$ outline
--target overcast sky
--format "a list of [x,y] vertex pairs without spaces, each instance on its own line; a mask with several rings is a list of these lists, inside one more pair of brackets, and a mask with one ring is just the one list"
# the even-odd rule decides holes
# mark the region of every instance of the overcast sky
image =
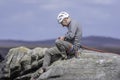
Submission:
[[26,40],[43,40],[56,38],[60,36],[64,35],[67,30],[67,29],[58,24],[56,18],[59,12],[63,11],[67,11],[73,19],[77,20],[80,24],[82,26],[83,32],[83,36],[93,36],[91,35],[100,36],[106,36],[108,37],[119,38],[120,40],[120,0],[0,0],[0,39],[7,39]]

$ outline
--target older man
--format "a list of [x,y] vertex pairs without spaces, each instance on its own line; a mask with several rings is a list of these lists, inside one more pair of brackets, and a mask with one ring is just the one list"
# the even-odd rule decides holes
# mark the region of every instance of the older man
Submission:
[[79,23],[72,19],[71,18],[68,13],[63,11],[64,12],[60,12],[57,17],[57,19],[60,25],[61,24],[64,28],[65,26],[68,30],[68,31],[64,36],[58,37],[58,38],[55,42],[56,46],[48,49],[45,54],[42,68],[41,68],[40,72],[37,73],[39,73],[44,72],[49,65],[50,65],[51,59],[52,57],[51,56],[56,54],[60,54],[66,58],[67,58],[67,55],[72,54],[74,54],[76,58],[79,58],[78,51],[80,48],[80,43],[82,35],[82,31],[80,25],[79,27]]

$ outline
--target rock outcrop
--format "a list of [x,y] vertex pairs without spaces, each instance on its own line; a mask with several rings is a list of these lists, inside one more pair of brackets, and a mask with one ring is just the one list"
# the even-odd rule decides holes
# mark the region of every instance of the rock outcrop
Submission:
[[1,56],[3,55],[0,55],[0,62],[3,60],[5,59]]
[[[41,74],[37,80],[120,80],[120,56],[116,54],[108,53],[103,53],[92,51],[86,50],[82,50],[81,54],[80,55],[80,59],[72,58],[66,60],[62,60],[60,55],[57,55],[53,56],[53,60],[51,60],[56,62],[51,63],[51,65],[45,73]],[[29,49],[25,47],[17,47],[19,48],[14,48],[10,50],[4,61],[0,64],[1,69],[0,70],[0,80],[21,80],[30,80],[32,74],[33,74],[42,66],[43,60],[44,55],[47,48],[40,48],[40,47],[33,49]]]

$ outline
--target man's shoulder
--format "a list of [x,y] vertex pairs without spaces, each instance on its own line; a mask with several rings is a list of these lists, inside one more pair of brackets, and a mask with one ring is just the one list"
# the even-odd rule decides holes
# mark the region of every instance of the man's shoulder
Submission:
[[71,26],[77,26],[75,27],[79,26],[79,22],[73,19],[71,21]]
[[72,19],[71,22],[71,24],[75,24],[79,25],[79,22],[76,20]]
[[79,22],[73,19],[71,19],[71,22],[73,23],[77,23]]

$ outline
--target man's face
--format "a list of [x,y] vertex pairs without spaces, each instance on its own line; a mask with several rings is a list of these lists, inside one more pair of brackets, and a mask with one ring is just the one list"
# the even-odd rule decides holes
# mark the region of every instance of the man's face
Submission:
[[62,26],[67,26],[68,24],[68,18],[64,18],[62,22],[61,23]]

